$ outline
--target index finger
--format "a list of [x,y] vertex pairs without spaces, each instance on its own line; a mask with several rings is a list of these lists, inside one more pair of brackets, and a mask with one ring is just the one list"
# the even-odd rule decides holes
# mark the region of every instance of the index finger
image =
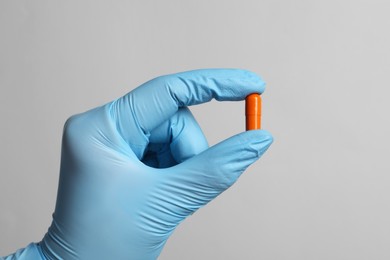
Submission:
[[234,101],[243,100],[249,93],[262,93],[265,88],[265,83],[259,76],[252,72],[246,70],[236,69],[201,69],[157,77],[143,84],[118,100],[119,120],[126,120],[125,125],[132,121],[139,126],[141,131],[147,135],[156,127],[176,113],[180,107],[188,106],[207,102],[213,99],[220,101]]

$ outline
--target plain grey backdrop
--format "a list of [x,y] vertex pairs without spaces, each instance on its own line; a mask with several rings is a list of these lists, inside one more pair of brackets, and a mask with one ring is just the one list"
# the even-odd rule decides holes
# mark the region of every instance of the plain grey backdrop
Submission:
[[[273,133],[275,142],[268,152],[242,176],[234,186],[182,223],[168,242],[160,259],[317,259],[355,259],[390,259],[390,163],[389,159],[390,63],[390,2],[375,0],[326,0],[202,1],[108,1],[0,0],[0,255],[5,255],[42,238],[50,224],[55,203],[58,180],[62,127],[67,117],[113,100],[155,76],[198,68],[229,67],[249,69],[261,75],[267,83],[264,99],[263,127]],[[211,145],[244,130],[244,102],[213,102],[191,108],[205,132]]]

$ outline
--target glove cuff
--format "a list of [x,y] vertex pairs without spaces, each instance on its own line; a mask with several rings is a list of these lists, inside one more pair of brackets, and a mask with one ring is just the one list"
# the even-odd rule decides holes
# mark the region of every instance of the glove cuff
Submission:
[[[4,258],[4,260],[10,260],[14,259],[23,260],[33,259],[42,260],[47,260],[43,254],[39,243],[30,243],[27,247],[19,249],[14,253],[5,257]],[[0,259],[3,259],[1,256]]]

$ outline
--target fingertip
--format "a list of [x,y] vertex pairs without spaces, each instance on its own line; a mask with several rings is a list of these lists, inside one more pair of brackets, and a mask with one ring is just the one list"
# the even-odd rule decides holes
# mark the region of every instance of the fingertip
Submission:
[[273,137],[271,133],[269,131],[261,129],[257,130],[251,130],[244,132],[242,132],[249,136],[247,137],[253,140],[259,140],[268,141],[272,142],[273,141]]
[[241,133],[246,136],[247,141],[248,140],[249,145],[252,149],[257,151],[257,157],[259,157],[270,147],[274,140],[274,139],[271,133],[266,130],[252,130]]
[[265,91],[266,83],[262,77],[258,74],[252,71],[243,69],[240,69],[248,81],[253,83],[257,88],[257,92],[260,94],[261,94]]
[[274,139],[272,134],[269,131],[261,129],[262,130],[254,130],[257,131],[259,136],[262,136],[260,137],[264,140],[270,141],[268,142],[273,142]]
[[250,70],[244,70],[246,69],[242,70],[249,78],[258,82],[258,83],[262,83],[263,85],[264,81],[260,75]]
[[274,140],[274,139],[271,133],[265,130],[259,130],[259,136],[258,140],[259,142],[258,157],[261,157],[268,149],[272,144]]

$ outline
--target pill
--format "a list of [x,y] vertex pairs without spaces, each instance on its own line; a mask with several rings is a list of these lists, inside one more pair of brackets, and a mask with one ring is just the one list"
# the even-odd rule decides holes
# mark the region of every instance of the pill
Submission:
[[261,108],[262,100],[260,94],[254,93],[252,93],[246,97],[245,113],[246,117],[246,131],[250,130],[261,129]]

